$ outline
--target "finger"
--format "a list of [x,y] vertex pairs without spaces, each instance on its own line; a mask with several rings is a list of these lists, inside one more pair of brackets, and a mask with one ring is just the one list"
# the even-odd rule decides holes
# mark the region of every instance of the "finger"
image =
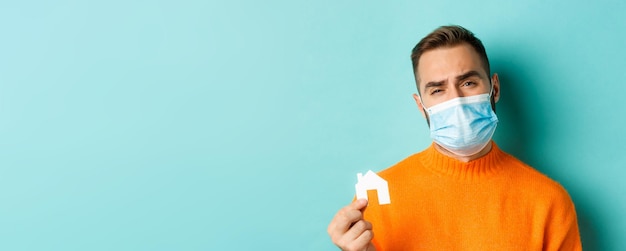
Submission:
[[337,235],[341,236],[345,234],[353,223],[361,219],[362,218],[362,214],[360,211],[346,207],[339,211],[329,225],[328,231],[331,236]]
[[344,207],[338,211],[333,220],[333,221],[338,220],[342,218],[346,218],[350,223],[354,222],[360,219],[361,215],[356,212],[359,211],[359,213],[361,209],[367,205],[367,200],[363,199],[359,199],[361,200],[356,200],[354,201],[350,204]]
[[338,246],[345,250],[365,250],[370,244],[373,237],[373,233],[371,228],[371,224],[366,221],[362,220],[359,221],[337,242]]
[[372,229],[372,224],[369,222],[364,220],[360,220],[353,224],[353,226],[344,234],[343,238],[344,238],[350,242],[351,242],[356,239],[363,234],[363,232],[367,231]]
[[361,210],[365,208],[367,205],[368,204],[368,200],[364,199],[358,199],[354,201],[348,206],[357,210]]
[[363,232],[362,233],[359,237],[353,241],[354,245],[360,250],[365,250],[370,244],[371,246],[371,242],[374,236],[374,234],[372,230],[367,230]]
[[341,238],[350,228],[354,223],[362,219],[362,209],[366,207],[368,201],[364,199],[360,199],[354,201],[337,212],[337,213],[331,221],[327,229],[328,233],[334,241],[337,238]]

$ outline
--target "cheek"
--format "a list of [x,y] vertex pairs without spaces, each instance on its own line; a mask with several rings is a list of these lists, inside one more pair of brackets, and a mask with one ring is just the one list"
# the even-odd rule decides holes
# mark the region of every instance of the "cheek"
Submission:
[[421,98],[422,105],[424,109],[428,108],[433,106],[436,101],[434,100],[432,96],[424,97],[423,95]]
[[439,95],[434,95],[429,97],[425,99],[423,97],[423,103],[424,101],[425,108],[429,108],[444,102],[453,98],[454,97],[449,97],[445,94],[437,94]]

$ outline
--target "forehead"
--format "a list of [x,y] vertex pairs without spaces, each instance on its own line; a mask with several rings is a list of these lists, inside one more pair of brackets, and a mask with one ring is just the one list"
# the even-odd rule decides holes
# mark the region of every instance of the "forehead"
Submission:
[[418,67],[416,72],[419,76],[420,86],[431,81],[443,81],[455,77],[472,70],[480,73],[482,77],[488,77],[486,72],[481,63],[480,57],[476,51],[468,44],[461,44],[450,47],[443,47],[427,51],[422,54],[418,62]]

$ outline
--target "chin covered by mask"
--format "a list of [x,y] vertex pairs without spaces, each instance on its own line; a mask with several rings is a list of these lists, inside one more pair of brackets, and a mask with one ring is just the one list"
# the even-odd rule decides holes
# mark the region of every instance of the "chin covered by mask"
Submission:
[[497,117],[491,106],[490,94],[482,94],[472,96],[455,98],[426,109],[430,122],[430,133],[432,140],[445,149],[459,156],[471,156],[481,151],[490,141],[495,131],[498,121]]

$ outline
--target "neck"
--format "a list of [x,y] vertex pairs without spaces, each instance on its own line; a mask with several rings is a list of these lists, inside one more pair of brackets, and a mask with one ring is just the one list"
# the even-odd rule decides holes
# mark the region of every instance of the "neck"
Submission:
[[467,156],[460,156],[453,153],[447,150],[436,143],[435,144],[435,149],[439,152],[449,157],[454,158],[460,161],[464,162],[468,162],[479,158],[487,154],[491,150],[492,146],[492,142],[490,141],[483,149],[477,153],[473,155]]

